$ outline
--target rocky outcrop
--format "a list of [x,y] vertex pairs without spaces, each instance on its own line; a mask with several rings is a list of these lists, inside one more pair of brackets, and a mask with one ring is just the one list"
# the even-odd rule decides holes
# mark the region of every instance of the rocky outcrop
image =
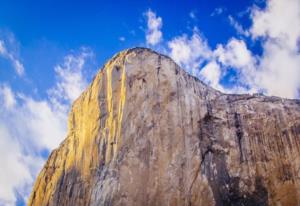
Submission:
[[40,206],[69,205],[147,205],[151,206],[172,205],[185,206],[200,205],[300,205],[300,101],[257,95],[232,95],[224,94],[207,86],[197,79],[187,74],[169,58],[147,49],[137,48],[121,52],[114,57],[101,69],[85,92],[74,102],[69,117],[67,137],[57,150],[53,151],[35,183],[28,205]]

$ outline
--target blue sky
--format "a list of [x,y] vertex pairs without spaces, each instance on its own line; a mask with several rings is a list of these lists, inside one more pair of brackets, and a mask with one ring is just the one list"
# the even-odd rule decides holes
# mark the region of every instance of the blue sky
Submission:
[[[19,86],[18,89],[26,89],[31,90],[35,88],[41,88],[41,90],[45,90],[53,84],[53,68],[62,58],[65,55],[72,50],[76,51],[83,46],[91,48],[96,55],[94,60],[95,62],[94,70],[101,65],[115,53],[123,49],[134,46],[147,46],[145,43],[145,32],[146,28],[144,12],[151,9],[163,18],[163,27],[164,39],[168,40],[175,36],[185,33],[191,33],[193,28],[197,26],[203,35],[209,39],[208,44],[213,47],[220,43],[224,43],[233,36],[237,36],[234,28],[230,26],[229,19],[225,17],[229,15],[237,15],[252,5],[253,1],[231,1],[191,1],[188,4],[182,1],[171,1],[161,4],[161,1],[130,1],[131,3],[120,1],[112,3],[95,1],[86,2],[74,1],[44,1],[38,5],[35,1],[24,2],[16,1],[7,1],[7,3],[1,3],[0,12],[0,29],[13,34],[18,46],[18,54],[23,64],[26,68],[26,77],[34,81],[30,84]],[[0,75],[2,80],[14,81],[11,71],[2,69]],[[217,8],[225,11],[220,15],[211,16]],[[249,24],[249,18],[240,18],[243,24]],[[191,11],[195,15],[195,19],[190,18]],[[19,81],[15,81],[13,86],[17,87]],[[119,37],[124,37],[126,41],[120,41]]]
[[3,168],[0,172],[0,205],[24,205],[36,176],[53,148],[56,148],[66,135],[67,116],[71,103],[77,98],[104,63],[116,53],[124,49],[137,46],[149,47],[159,52],[169,55],[188,72],[215,88],[228,93],[261,93],[289,98],[299,98],[300,84],[300,0],[251,0],[247,1],[229,0],[153,1],[100,1],[20,1],[0,1],[0,148],[1,154],[0,163]]

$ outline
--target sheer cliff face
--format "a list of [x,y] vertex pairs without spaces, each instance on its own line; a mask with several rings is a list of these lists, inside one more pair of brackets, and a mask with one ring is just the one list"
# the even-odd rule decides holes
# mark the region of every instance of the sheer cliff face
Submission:
[[54,150],[37,179],[28,204],[37,206],[72,205],[176,205],[181,206],[204,205],[300,205],[300,101],[254,95],[225,95],[207,86],[184,72],[169,58],[146,49],[136,48],[119,53],[97,74],[89,88],[75,101],[69,116],[69,128],[67,137],[58,149]]

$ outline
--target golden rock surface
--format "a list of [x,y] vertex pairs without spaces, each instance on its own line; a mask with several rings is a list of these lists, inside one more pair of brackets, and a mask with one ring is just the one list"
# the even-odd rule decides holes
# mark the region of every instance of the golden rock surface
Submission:
[[169,58],[144,48],[134,48],[122,52],[113,57],[95,77],[92,83],[73,104],[69,117],[67,137],[56,150],[52,152],[47,162],[37,178],[28,203],[35,206],[88,205],[164,206],[251,205],[268,205],[289,206],[300,205],[300,101],[260,95],[232,95],[224,94],[209,87],[185,72]]

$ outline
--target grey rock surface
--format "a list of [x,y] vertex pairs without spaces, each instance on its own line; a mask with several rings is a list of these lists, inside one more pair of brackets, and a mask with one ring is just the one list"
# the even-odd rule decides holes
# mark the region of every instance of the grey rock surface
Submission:
[[148,206],[176,205],[180,206],[239,205],[300,205],[300,101],[260,95],[234,95],[224,94],[207,86],[197,79],[189,75],[169,58],[144,48],[136,48],[124,51],[116,55],[101,69],[85,92],[74,102],[69,117],[69,127],[67,137],[57,150],[53,151],[35,183],[28,205],[42,206],[67,205],[139,205]]

